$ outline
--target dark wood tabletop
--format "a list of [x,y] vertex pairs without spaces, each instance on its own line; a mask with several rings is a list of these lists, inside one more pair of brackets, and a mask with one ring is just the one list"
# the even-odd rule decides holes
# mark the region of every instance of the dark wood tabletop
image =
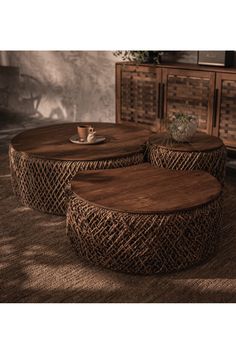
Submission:
[[67,160],[86,161],[100,160],[109,158],[124,157],[137,152],[141,152],[143,148],[142,147],[148,139],[150,135],[150,131],[146,130],[142,127],[127,126],[122,124],[102,123],[83,123],[84,124],[92,125],[95,129],[98,136],[104,136],[107,140],[101,144],[91,145],[79,145],[70,142],[69,138],[77,133],[77,126],[82,123],[70,123],[58,124],[27,130],[19,134],[12,139],[11,143],[14,149],[30,156],[45,159]]
[[85,171],[80,172],[71,182],[72,191],[76,193],[81,198],[90,202],[94,205],[120,211],[144,213],[166,213],[189,209],[205,204],[217,198],[221,192],[221,188],[220,184],[214,177],[207,173],[202,171],[179,171],[155,168],[149,164],[145,163],[123,169],[121,168],[109,170]]
[[197,132],[191,139],[190,142],[186,143],[179,143],[170,138],[170,135],[165,132],[161,133],[153,134],[149,139],[150,144],[155,144],[160,146],[164,148],[176,151],[189,152],[194,152],[192,151],[200,152],[209,151],[217,149],[223,146],[223,142],[220,138],[206,134],[201,132]]

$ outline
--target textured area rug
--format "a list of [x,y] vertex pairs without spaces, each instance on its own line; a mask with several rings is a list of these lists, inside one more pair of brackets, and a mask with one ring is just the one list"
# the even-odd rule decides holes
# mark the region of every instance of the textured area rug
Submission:
[[65,234],[65,218],[44,214],[20,205],[12,192],[7,152],[10,138],[23,129],[45,123],[45,121],[21,120],[13,121],[0,125],[0,272],[0,302],[120,302],[236,302],[236,176],[228,174],[225,191],[223,228],[219,248],[217,254],[207,262],[182,272],[165,275],[141,276],[124,274],[95,267],[83,262],[78,258]]

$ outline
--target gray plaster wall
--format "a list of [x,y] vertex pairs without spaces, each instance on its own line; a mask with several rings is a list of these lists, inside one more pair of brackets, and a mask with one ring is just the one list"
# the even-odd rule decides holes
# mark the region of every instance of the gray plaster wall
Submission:
[[[13,107],[18,111],[33,114],[37,116],[68,121],[92,121],[115,122],[115,63],[117,60],[110,51],[12,51],[5,53],[3,57],[5,65],[16,66],[20,68],[20,73],[26,75],[22,80],[20,91],[19,103]],[[30,100],[30,96],[37,97],[39,94],[40,100]]]

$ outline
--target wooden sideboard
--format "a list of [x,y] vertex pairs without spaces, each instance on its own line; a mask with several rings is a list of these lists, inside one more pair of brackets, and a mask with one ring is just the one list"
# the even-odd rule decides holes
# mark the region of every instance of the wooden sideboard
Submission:
[[158,65],[146,64],[138,65],[134,63],[126,62],[116,63],[116,121],[123,123],[138,123],[150,128],[156,126],[159,131],[164,130],[169,114],[176,112],[181,112],[196,115],[199,120],[199,125],[198,130],[215,136],[219,136],[227,147],[232,149],[236,149],[236,68],[231,68],[207,66],[203,66],[191,64],[164,64]]

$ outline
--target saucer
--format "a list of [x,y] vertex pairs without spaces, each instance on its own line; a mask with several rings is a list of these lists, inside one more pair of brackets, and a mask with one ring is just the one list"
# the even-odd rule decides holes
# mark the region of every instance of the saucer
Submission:
[[90,142],[84,141],[85,142],[80,141],[78,135],[74,135],[72,136],[71,136],[69,140],[73,143],[83,145],[92,145],[101,143],[105,141],[106,139],[105,137],[101,136],[96,136],[96,140],[94,142]]

